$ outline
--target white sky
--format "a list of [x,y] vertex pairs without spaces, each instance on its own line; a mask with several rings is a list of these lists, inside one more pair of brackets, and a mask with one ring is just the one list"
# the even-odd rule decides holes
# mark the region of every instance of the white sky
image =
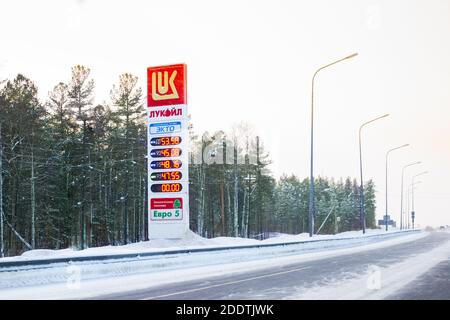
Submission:
[[55,84],[69,79],[71,65],[82,64],[89,66],[96,83],[97,103],[107,99],[113,83],[117,82],[119,73],[130,72],[139,76],[144,89],[147,66],[185,62],[188,66],[188,95],[190,111],[196,131],[226,129],[233,123],[244,120],[253,124],[271,152],[274,174],[294,173],[302,177],[309,176],[309,136],[311,78],[316,68],[357,51],[359,56],[325,70],[317,77],[316,87],[315,174],[338,177],[359,177],[357,134],[360,123],[388,112],[391,116],[364,129],[365,179],[373,178],[378,188],[377,201],[379,218],[384,212],[384,162],[386,149],[410,142],[411,147],[392,153],[390,159],[389,210],[397,221],[400,207],[400,178],[402,165],[420,160],[424,163],[407,171],[406,182],[410,183],[411,175],[428,169],[429,174],[421,177],[416,194],[417,223],[421,225],[450,224],[450,150],[449,146],[450,130],[450,2],[446,0],[401,0],[379,1],[372,0],[258,1],[166,1],[95,1],[91,0],[45,1],[0,1],[0,79],[14,77],[19,71],[37,82],[42,99]]

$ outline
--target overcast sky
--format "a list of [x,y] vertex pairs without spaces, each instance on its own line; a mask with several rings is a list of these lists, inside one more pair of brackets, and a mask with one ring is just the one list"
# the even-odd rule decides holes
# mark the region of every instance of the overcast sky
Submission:
[[274,162],[272,169],[276,176],[293,173],[306,178],[309,174],[309,135],[311,78],[316,68],[357,51],[359,56],[329,68],[319,74],[316,84],[315,174],[338,178],[359,175],[358,129],[363,122],[388,112],[390,116],[367,127],[363,133],[364,162],[365,178],[374,180],[377,188],[377,214],[380,219],[385,209],[385,152],[390,148],[407,143],[412,146],[390,153],[389,212],[399,220],[401,166],[420,160],[423,165],[412,167],[407,171],[406,184],[410,184],[412,175],[427,170],[416,190],[417,223],[421,225],[450,224],[450,0],[401,0],[377,1],[373,0],[255,1],[195,1],[95,1],[91,0],[19,1],[0,0],[0,79],[13,77],[20,72],[37,82],[42,100],[55,84],[69,79],[71,67],[76,64],[88,65],[96,82],[96,103],[103,103],[120,73],[129,72],[139,76],[141,84],[145,89],[146,67],[183,62],[188,64],[188,92],[189,108],[196,131],[227,129],[234,123],[243,120],[252,124],[265,142]]

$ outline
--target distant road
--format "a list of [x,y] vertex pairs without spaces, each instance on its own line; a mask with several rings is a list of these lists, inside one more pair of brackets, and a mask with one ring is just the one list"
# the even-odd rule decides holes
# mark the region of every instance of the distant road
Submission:
[[434,232],[424,238],[384,248],[308,261],[261,270],[225,276],[205,278],[200,280],[177,283],[154,287],[137,291],[131,291],[96,297],[95,299],[208,299],[346,299],[450,299],[450,253],[449,249],[450,233],[444,232]]

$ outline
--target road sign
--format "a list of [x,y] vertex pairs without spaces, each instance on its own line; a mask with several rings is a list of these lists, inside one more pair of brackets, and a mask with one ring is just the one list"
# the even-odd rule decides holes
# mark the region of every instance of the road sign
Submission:
[[[394,220],[387,220],[387,224],[393,226],[397,225],[396,224]],[[386,220],[384,219],[380,220],[378,220],[378,225],[386,225]]]
[[148,150],[147,154],[148,162],[148,180],[149,210],[148,229],[149,239],[161,239],[182,238],[189,229],[189,185],[188,162],[188,130],[189,120],[187,114],[186,64],[177,65],[151,67],[147,69],[147,96]]

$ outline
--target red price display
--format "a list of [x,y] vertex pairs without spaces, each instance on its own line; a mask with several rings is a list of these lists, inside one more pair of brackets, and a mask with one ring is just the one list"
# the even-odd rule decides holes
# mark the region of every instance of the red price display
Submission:
[[150,163],[150,167],[153,169],[176,169],[181,168],[182,164],[183,163],[179,160],[164,160],[160,161],[153,161]]
[[152,138],[150,141],[151,146],[162,146],[177,145],[181,143],[181,137],[177,136],[174,136],[170,137],[162,137]]
[[151,180],[156,181],[175,180],[180,180],[182,177],[182,173],[178,171],[170,171],[168,172],[164,172],[152,173],[151,176]]
[[182,185],[179,183],[167,183],[163,184],[153,184],[151,187],[151,191],[156,193],[163,192],[163,193],[170,192],[180,192],[182,189]]
[[180,156],[182,152],[180,148],[166,148],[164,149],[154,149],[150,151],[150,153],[151,157],[155,158],[170,157],[176,157]]

